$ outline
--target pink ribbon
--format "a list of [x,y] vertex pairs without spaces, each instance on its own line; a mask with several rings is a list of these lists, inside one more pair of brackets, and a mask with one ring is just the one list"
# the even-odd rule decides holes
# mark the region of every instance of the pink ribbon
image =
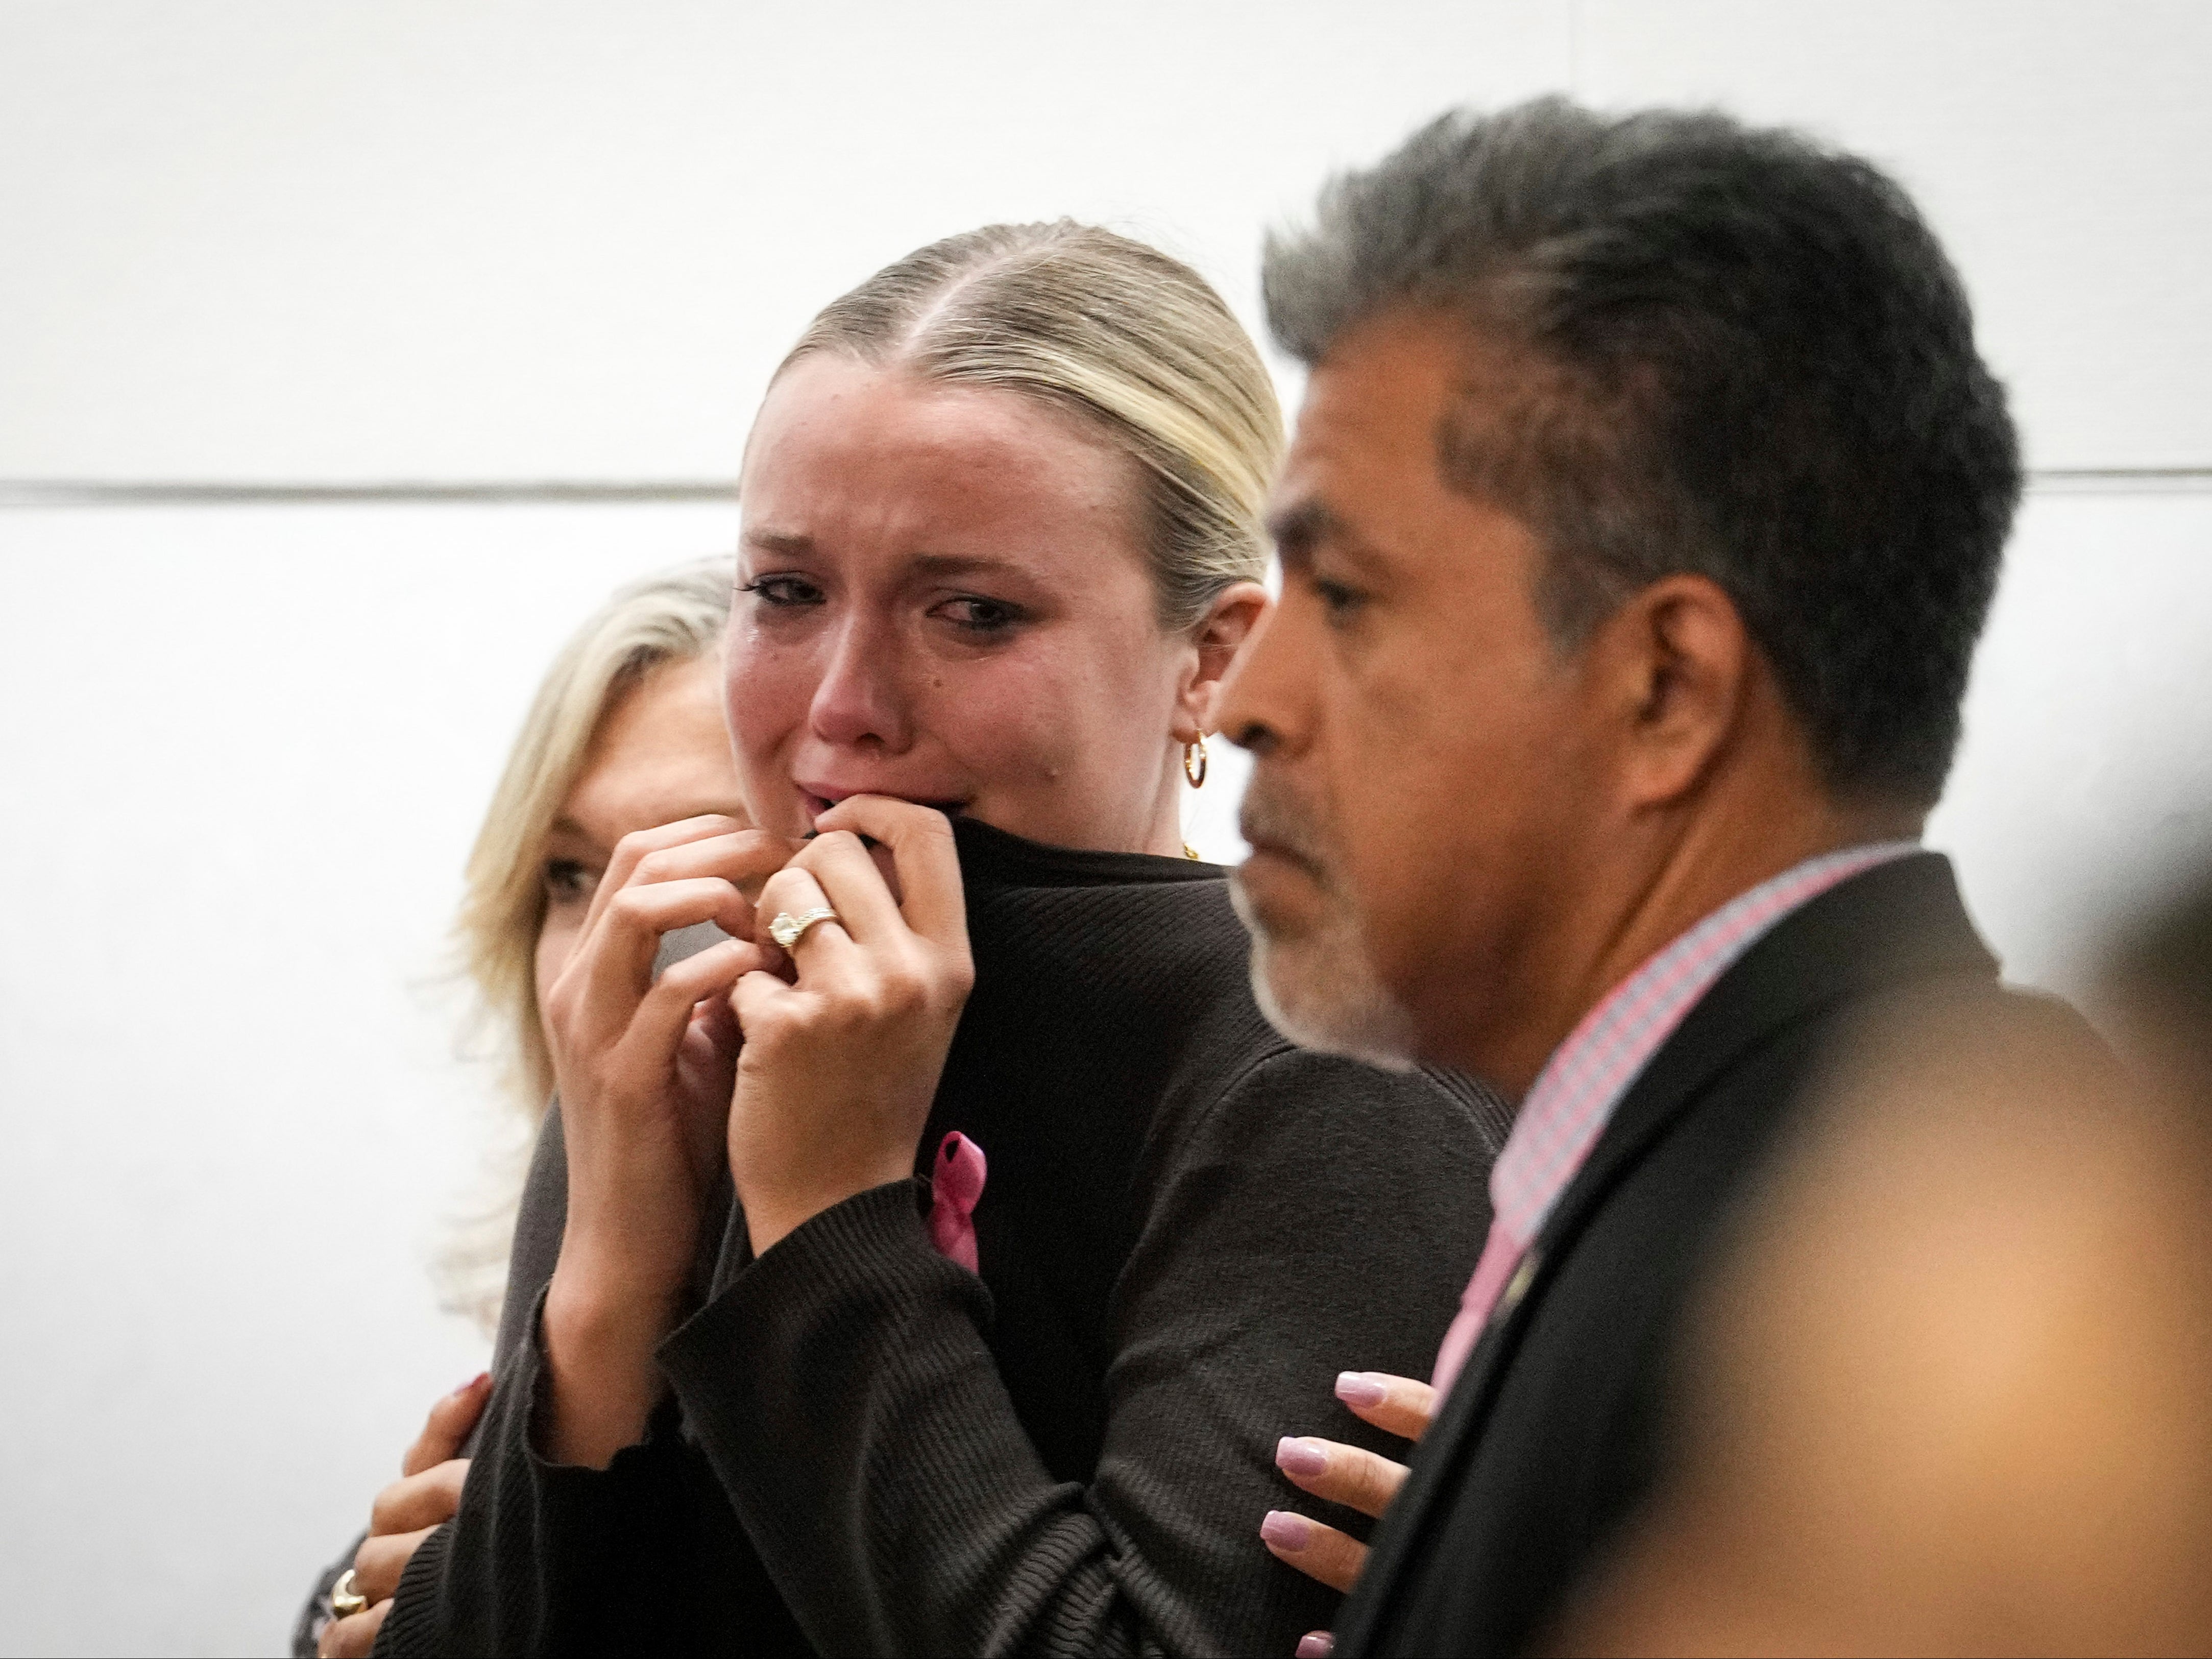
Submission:
[[933,1172],[933,1201],[928,1220],[931,1238],[939,1254],[971,1272],[979,1272],[979,1257],[972,1213],[984,1190],[988,1169],[981,1147],[956,1130],[944,1136]]

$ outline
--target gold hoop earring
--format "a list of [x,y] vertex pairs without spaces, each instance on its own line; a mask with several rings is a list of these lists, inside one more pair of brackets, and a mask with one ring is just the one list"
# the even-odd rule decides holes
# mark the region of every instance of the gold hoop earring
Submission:
[[1202,787],[1208,774],[1209,760],[1205,739],[1202,734],[1194,743],[1184,744],[1182,763],[1187,779],[1194,789]]

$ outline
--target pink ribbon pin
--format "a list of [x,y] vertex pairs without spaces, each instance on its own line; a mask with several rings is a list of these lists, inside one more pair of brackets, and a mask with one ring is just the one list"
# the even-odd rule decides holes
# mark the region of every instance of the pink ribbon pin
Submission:
[[979,1257],[972,1213],[983,1192],[988,1170],[982,1148],[956,1130],[944,1136],[933,1173],[933,1201],[927,1224],[933,1244],[939,1254],[971,1272],[979,1272]]

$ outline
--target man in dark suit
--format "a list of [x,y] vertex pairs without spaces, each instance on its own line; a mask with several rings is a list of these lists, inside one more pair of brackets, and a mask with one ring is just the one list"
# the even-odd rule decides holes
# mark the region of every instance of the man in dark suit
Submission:
[[[2001,1006],[1995,963],[1964,914],[1948,861],[1916,844],[1956,748],[1961,699],[2021,483],[2002,391],[1978,356],[1961,283],[1905,194],[1866,162],[1711,114],[1601,118],[1552,100],[1490,117],[1447,116],[1372,170],[1334,183],[1311,228],[1270,244],[1265,292],[1275,337],[1312,371],[1275,508],[1284,592],[1218,711],[1221,728],[1255,755],[1238,900],[1255,937],[1255,978],[1277,1024],[1305,1042],[1389,1064],[1442,1063],[1486,1076],[1520,1104],[1491,1186],[1496,1223],[1438,1365],[1439,1411],[1337,1626],[1339,1654],[1509,1653],[1540,1642],[1649,1488],[1661,1453],[1660,1403],[1686,1302],[1835,1036],[1894,1004]],[[1295,1563],[1318,1529],[1272,1516],[1269,1547]]]

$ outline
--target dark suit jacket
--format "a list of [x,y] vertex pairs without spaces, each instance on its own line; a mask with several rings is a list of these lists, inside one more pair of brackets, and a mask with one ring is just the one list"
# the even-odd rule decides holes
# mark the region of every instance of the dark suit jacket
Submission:
[[[1999,988],[1996,963],[1966,915],[1947,860],[1920,853],[1853,878],[1787,917],[1721,977],[1636,1079],[1545,1224],[1418,1453],[1406,1486],[1376,1531],[1368,1567],[1337,1625],[1339,1655],[1515,1654],[1540,1638],[1569,1592],[1651,1486],[1659,1455],[1659,1419],[1680,1322],[1729,1213],[1751,1185],[1834,1036],[1888,1003],[1958,998],[1970,1010],[2021,996]],[[2079,1024],[2059,1004],[2051,1017]]]

